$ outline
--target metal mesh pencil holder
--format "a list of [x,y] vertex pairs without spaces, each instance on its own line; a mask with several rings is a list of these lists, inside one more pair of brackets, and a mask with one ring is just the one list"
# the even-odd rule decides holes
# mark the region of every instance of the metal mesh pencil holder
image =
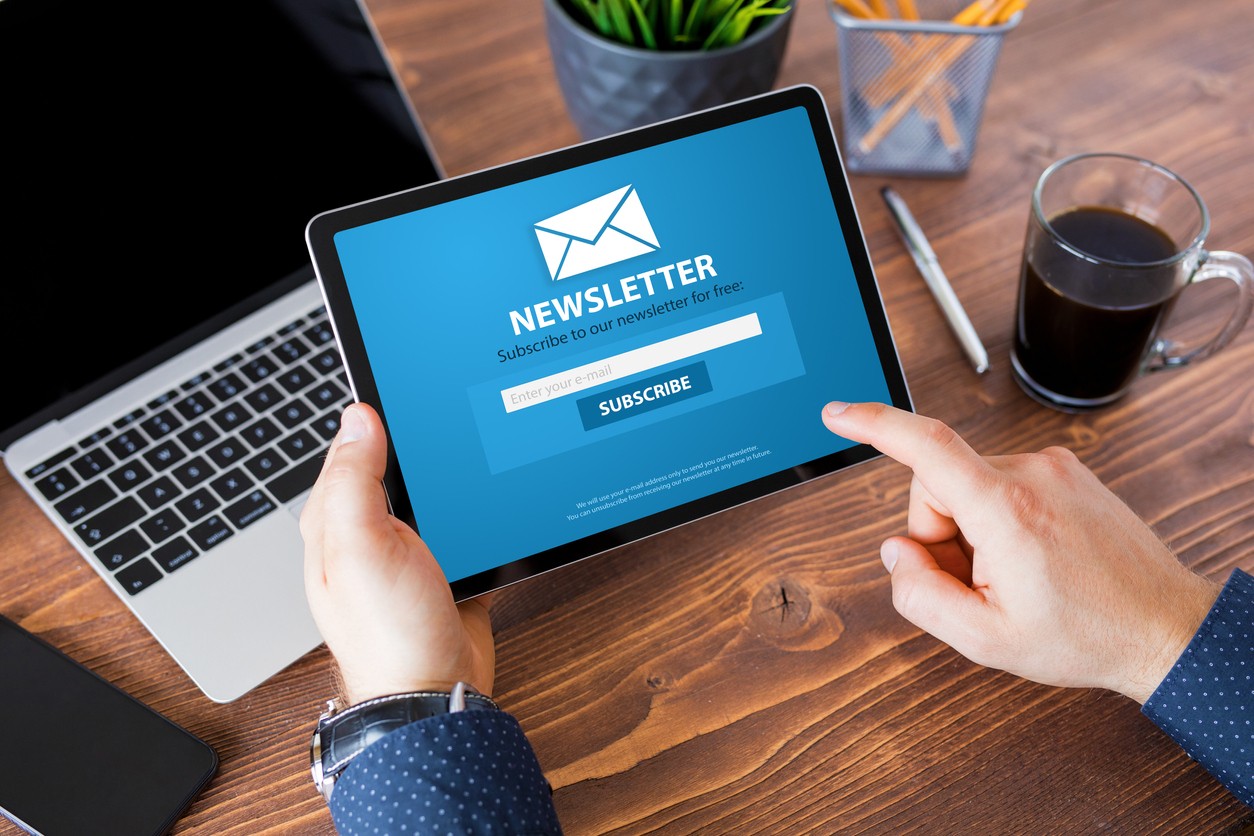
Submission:
[[1021,12],[998,25],[966,26],[947,22],[971,1],[918,0],[919,21],[861,19],[849,15],[829,1],[829,9],[836,24],[841,85],[844,158],[849,172],[941,177],[962,175],[969,168],[976,144],[986,96],[1005,35],[1019,23]]

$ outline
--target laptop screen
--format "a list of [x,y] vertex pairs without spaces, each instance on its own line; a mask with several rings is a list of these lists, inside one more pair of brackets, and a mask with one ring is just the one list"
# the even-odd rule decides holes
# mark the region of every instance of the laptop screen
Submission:
[[184,7],[147,0],[2,0],[0,9],[0,109],[5,125],[5,221],[0,267],[7,295],[0,348],[9,361],[0,412],[0,451],[23,431],[78,408],[103,385],[117,385],[165,355],[199,335],[196,327],[314,278],[304,240],[305,224],[320,211],[437,180],[439,169],[356,0],[258,0]]

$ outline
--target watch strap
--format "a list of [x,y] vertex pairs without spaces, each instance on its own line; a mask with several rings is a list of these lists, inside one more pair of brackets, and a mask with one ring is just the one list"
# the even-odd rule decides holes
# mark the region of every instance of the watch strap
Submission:
[[464,710],[499,710],[499,706],[490,698],[467,689],[464,683],[458,683],[451,693],[433,692],[417,692],[385,696],[365,701],[339,712],[333,701],[319,722],[313,739],[313,768],[315,782],[328,800],[336,778],[360,752],[392,731],[423,719]]

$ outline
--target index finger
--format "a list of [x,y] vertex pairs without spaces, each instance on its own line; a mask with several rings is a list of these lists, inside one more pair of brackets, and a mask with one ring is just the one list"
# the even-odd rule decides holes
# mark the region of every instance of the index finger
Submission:
[[941,421],[879,403],[854,403],[833,402],[825,406],[822,415],[823,422],[832,432],[855,441],[868,444],[911,469],[930,494],[953,512],[961,508],[974,509],[987,502],[989,489],[997,476],[996,471],[953,430]]

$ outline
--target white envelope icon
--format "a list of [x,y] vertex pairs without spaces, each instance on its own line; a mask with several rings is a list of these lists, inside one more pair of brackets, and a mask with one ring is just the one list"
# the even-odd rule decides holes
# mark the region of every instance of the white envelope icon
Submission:
[[535,231],[552,279],[556,281],[657,250],[660,246],[634,187],[628,185],[534,224]]

